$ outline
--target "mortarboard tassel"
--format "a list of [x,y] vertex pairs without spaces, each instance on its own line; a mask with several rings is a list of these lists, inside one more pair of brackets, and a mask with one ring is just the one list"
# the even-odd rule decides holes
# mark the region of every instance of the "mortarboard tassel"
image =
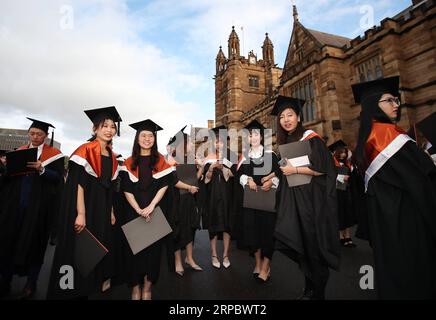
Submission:
[[120,121],[118,121],[118,131],[117,134],[119,138],[120,136]]
[[54,141],[54,129],[52,132],[50,146],[53,147]]

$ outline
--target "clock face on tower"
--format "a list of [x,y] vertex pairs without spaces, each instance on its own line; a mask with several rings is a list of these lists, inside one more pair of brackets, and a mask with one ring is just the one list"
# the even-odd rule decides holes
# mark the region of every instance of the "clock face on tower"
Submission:
[[252,64],[256,64],[256,58],[252,56],[250,57],[249,58],[249,63]]

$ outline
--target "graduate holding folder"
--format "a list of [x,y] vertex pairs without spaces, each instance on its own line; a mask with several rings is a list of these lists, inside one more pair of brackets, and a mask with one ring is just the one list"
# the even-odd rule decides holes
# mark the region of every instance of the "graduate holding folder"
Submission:
[[196,271],[202,271],[202,269],[195,261],[193,257],[193,243],[196,230],[200,228],[200,217],[196,202],[195,195],[199,190],[198,186],[198,180],[202,172],[195,164],[188,164],[188,156],[193,150],[193,146],[189,136],[184,132],[185,126],[175,136],[171,137],[167,146],[168,154],[166,158],[168,163],[174,167],[172,181],[166,194],[167,206],[172,208],[172,212],[174,215],[174,231],[173,236],[174,246],[175,272],[180,276],[184,276],[184,269],[182,261],[181,251],[186,249],[186,254],[185,263]]
[[[93,293],[107,290],[110,285],[110,281],[115,275],[113,249],[113,236],[112,227],[115,223],[115,216],[113,211],[114,195],[119,168],[116,155],[112,150],[112,141],[115,135],[119,130],[120,116],[115,107],[109,107],[84,111],[93,124],[92,130],[94,134],[88,142],[83,144],[73,152],[70,158],[68,175],[62,199],[56,251],[54,257],[48,292],[48,299],[70,299],[90,296]],[[95,259],[91,251],[77,252],[76,244],[82,239],[85,226],[95,240],[94,246],[104,246],[109,251],[104,257],[86,277],[78,267],[80,265],[77,259],[90,260]],[[63,290],[60,286],[61,275],[60,268],[64,265],[71,265],[74,269],[74,290]]]
[[[249,136],[250,148],[248,152],[248,158],[243,157],[240,161],[237,175],[240,183],[245,188],[244,193],[255,191],[258,193],[259,200],[264,201],[263,194],[269,192],[274,188],[278,188],[279,180],[274,174],[279,171],[277,155],[270,150],[265,150],[264,145],[264,133],[265,127],[255,119],[245,127],[249,132]],[[255,267],[253,273],[254,278],[262,282],[266,282],[269,278],[270,274],[270,262],[272,259],[274,248],[273,236],[276,220],[276,213],[261,210],[246,206],[243,210],[243,245],[249,248],[251,254],[254,254],[255,260]]]
[[356,247],[351,238],[351,227],[355,225],[355,217],[352,205],[351,182],[351,174],[353,170],[351,163],[348,159],[348,149],[344,141],[339,140],[327,147],[332,153],[336,168],[338,172],[337,183],[338,216],[340,243],[345,247]]
[[324,292],[329,276],[329,268],[338,269],[339,265],[339,244],[337,234],[338,230],[336,192],[336,171],[332,157],[323,140],[314,132],[303,127],[301,110],[305,101],[279,95],[271,114],[277,116],[277,141],[278,145],[308,140],[310,144],[310,153],[307,155],[311,164],[307,167],[294,167],[290,164],[280,167],[283,177],[295,174],[304,174],[312,177],[311,182],[307,184],[291,187],[284,183],[280,183],[277,210],[277,221],[275,231],[275,236],[278,241],[276,247],[298,263],[305,276],[305,288],[301,299],[324,299]]
[[227,161],[228,151],[225,147],[224,139],[227,139],[227,128],[224,126],[219,126],[210,130],[210,136],[215,148],[212,148],[212,152],[203,160],[203,168],[204,182],[206,186],[206,205],[203,214],[203,227],[208,230],[211,247],[211,261],[213,266],[218,269],[222,266],[218,258],[217,249],[217,245],[218,237],[222,237],[224,246],[222,263],[225,269],[229,268],[231,264],[228,256],[229,252],[233,219],[231,210],[233,198],[232,193],[231,177],[233,177],[232,169],[233,165]]
[[[4,179],[1,191],[0,212],[0,270],[1,274],[0,295],[8,294],[13,274],[27,275],[27,282],[21,295],[23,299],[30,298],[37,288],[37,281],[43,261],[50,232],[55,224],[61,190],[63,185],[64,155],[57,149],[44,143],[50,127],[54,128],[52,124],[29,118],[32,123],[28,131],[29,143],[19,148],[19,153],[32,149],[34,158],[31,162],[24,163],[23,174],[9,176],[6,170],[2,176]],[[9,163],[9,169],[15,163]]]
[[[147,119],[130,125],[136,132],[133,144],[132,154],[124,163],[121,169],[121,191],[126,195],[121,216],[122,225],[142,216],[146,221],[153,219],[152,213],[160,203],[168,187],[168,179],[174,170],[165,160],[164,156],[158,152],[157,139],[157,132],[163,129],[151,120]],[[128,286],[132,288],[131,300],[150,300],[152,284],[157,282],[159,275],[161,264],[162,239],[134,255],[126,240],[123,249],[125,265],[125,275]]]

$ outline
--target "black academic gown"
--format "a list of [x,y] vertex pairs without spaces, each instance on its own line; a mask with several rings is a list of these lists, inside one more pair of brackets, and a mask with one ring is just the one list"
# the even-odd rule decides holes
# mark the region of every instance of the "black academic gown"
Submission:
[[[6,168],[3,164],[4,163],[0,162],[0,190],[1,190],[5,180]],[[0,195],[0,200],[1,198],[1,193]]]
[[[236,241],[237,249],[244,249],[243,240],[243,206],[242,208],[243,200],[243,188],[239,182],[239,178],[237,178],[238,164],[236,161],[230,168],[233,176],[229,178],[228,196],[229,198],[229,209],[230,231],[232,240]],[[237,160],[237,155],[228,149],[228,160],[232,159],[234,162],[236,158]]]
[[409,141],[382,166],[369,181],[366,195],[368,208],[368,222],[370,239],[374,253],[376,280],[376,288],[381,299],[436,299],[436,168],[429,157],[423,151],[419,149],[413,141]]
[[63,179],[64,157],[59,151],[46,145],[40,158],[41,162],[46,150],[51,155],[47,156],[54,160],[45,166],[45,171],[41,176],[37,173],[24,176],[6,177],[3,185],[0,218],[0,264],[7,265],[7,271],[21,275],[27,275],[30,267],[42,265],[51,229],[54,224],[60,195],[58,190],[62,190]]
[[[161,256],[163,244],[168,241],[167,238],[163,238],[138,253],[134,256],[127,241],[124,237],[123,253],[125,270],[125,277],[127,284],[131,287],[144,283],[144,277],[147,276],[147,279],[154,284],[158,281],[161,265]],[[168,186],[170,174],[158,179],[153,178],[152,170],[150,167],[150,156],[139,156],[139,181],[133,182],[126,171],[121,171],[121,191],[133,194],[140,208],[144,208],[148,206],[161,188]],[[122,225],[131,221],[139,217],[125,198],[124,200],[123,211],[120,217]],[[167,218],[166,209],[163,198],[159,204],[158,204]],[[172,251],[173,261],[174,255]]]
[[[355,176],[351,176],[351,172],[348,174],[349,178],[346,190],[337,189],[338,212],[338,216],[339,230],[344,230],[351,227],[355,224],[355,217],[352,204],[352,195],[351,190],[352,184],[352,180]],[[341,163],[336,163],[341,166],[345,166],[345,164]]]
[[350,188],[352,208],[357,226],[355,236],[358,238],[365,240],[369,240],[368,219],[366,198],[364,180],[362,176],[359,172],[359,170],[355,164],[353,164],[353,170],[350,175]]
[[[230,233],[232,228],[232,219],[230,210],[231,206],[230,197],[231,190],[230,186],[230,182],[225,180],[222,169],[214,168],[211,179],[208,183],[205,183],[206,190],[205,211],[204,209],[202,218],[203,224],[203,228],[207,229],[211,238],[217,235],[221,236],[222,232]],[[207,163],[204,167],[203,173],[206,180],[206,174],[210,167],[211,163]]]
[[[248,248],[251,254],[254,254],[260,248],[262,256],[272,259],[274,248],[274,232],[276,221],[276,213],[247,208],[243,208],[242,231],[243,238],[242,245],[244,248]],[[259,189],[259,193],[264,192],[259,188],[263,185],[261,181],[263,177],[267,176],[273,172],[278,172],[279,168],[277,155],[273,152],[267,153],[264,152],[260,158],[249,158],[242,163],[237,174],[237,179],[238,181],[243,174],[249,177],[252,177]],[[261,168],[267,165],[263,163],[271,163],[271,168],[264,173],[259,175],[254,175],[255,168]],[[271,158],[267,161],[263,161],[267,157]]]
[[309,168],[324,175],[314,176],[309,184],[290,188],[287,184],[286,177],[279,172],[281,181],[279,186],[277,204],[277,219],[275,231],[275,237],[277,241],[277,248],[298,263],[305,276],[321,286],[325,286],[328,276],[328,267],[338,270],[339,264],[340,248],[338,238],[337,203],[336,192],[336,179],[337,175],[333,159],[323,140],[317,136],[310,139],[311,152],[309,156],[310,164]]
[[[113,228],[111,221],[111,213],[114,202],[114,196],[116,188],[116,179],[118,175],[118,165],[113,152],[109,157],[101,155],[101,149],[98,141],[93,141],[83,145],[77,149],[70,159],[68,174],[63,194],[60,212],[60,223],[58,229],[57,244],[54,256],[47,297],[49,299],[73,299],[81,297],[86,297],[101,291],[104,281],[116,277],[114,246],[121,244],[114,243]],[[77,192],[79,184],[84,190],[84,198],[86,213],[86,227],[109,251],[85,279],[76,268],[74,262],[75,245],[76,233],[74,229],[74,225],[77,215]],[[74,290],[62,290],[59,285],[62,275],[59,268],[64,265],[72,266],[74,271]],[[102,168],[97,171],[97,167]],[[90,174],[91,169],[94,173]]]
[[[194,241],[195,231],[200,228],[200,218],[199,213],[194,195],[188,192],[182,193],[181,194],[180,189],[174,188],[174,205],[177,209],[176,215],[176,228],[177,232],[174,237],[175,243],[175,250],[185,249],[186,245]],[[178,182],[180,178],[176,178]],[[176,177],[178,175],[175,173]]]

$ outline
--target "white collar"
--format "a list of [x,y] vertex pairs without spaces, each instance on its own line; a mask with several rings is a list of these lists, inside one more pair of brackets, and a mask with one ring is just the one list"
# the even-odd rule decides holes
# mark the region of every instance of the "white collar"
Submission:
[[262,157],[264,148],[261,144],[260,147],[255,151],[251,148],[250,148],[248,155],[250,158],[258,158]]
[[[41,159],[39,158],[41,157],[44,145],[44,143],[42,144],[41,145],[37,147],[38,148],[37,153],[37,159]],[[30,145],[29,149],[30,148],[36,148],[36,147],[31,144]]]

